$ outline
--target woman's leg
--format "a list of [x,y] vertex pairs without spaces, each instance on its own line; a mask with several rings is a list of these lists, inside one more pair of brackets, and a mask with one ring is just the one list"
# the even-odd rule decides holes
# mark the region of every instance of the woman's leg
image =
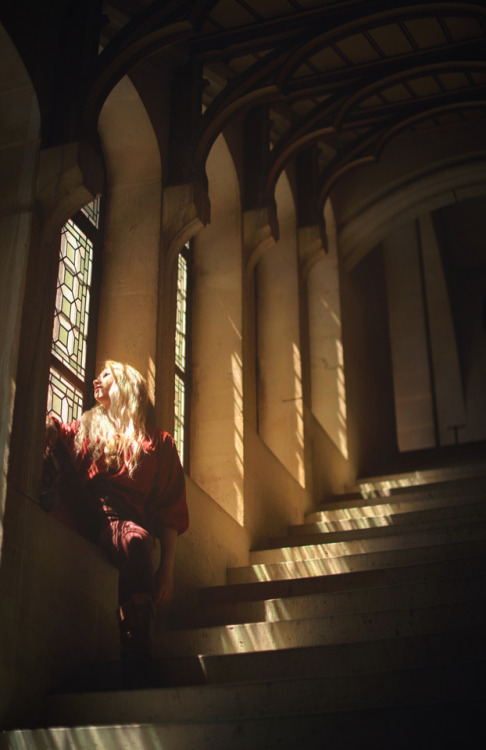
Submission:
[[136,684],[138,679],[143,680],[150,660],[154,614],[154,568],[152,560],[154,540],[147,531],[132,521],[121,520],[112,516],[107,518],[99,539],[100,546],[106,550],[119,570],[119,601],[118,616],[121,644],[121,653],[125,669],[125,676],[131,683]]
[[120,519],[112,516],[106,519],[98,540],[99,545],[108,552],[112,560],[120,572],[119,579],[119,605],[129,600],[133,594],[144,594],[153,599],[154,595],[154,568],[152,560],[152,555],[154,547],[154,539],[146,530],[134,522]]

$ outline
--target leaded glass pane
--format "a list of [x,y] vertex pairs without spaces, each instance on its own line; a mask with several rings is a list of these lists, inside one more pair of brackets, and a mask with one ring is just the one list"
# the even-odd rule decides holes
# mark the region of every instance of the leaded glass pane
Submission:
[[82,406],[83,398],[82,393],[64,378],[55,368],[51,367],[49,377],[47,411],[63,422],[70,422],[80,418],[82,411]]
[[176,330],[175,339],[175,358],[176,364],[184,373],[186,365],[186,342],[187,320],[187,285],[188,277],[187,262],[183,255],[179,253],[178,260],[177,304]]
[[94,199],[91,203],[82,208],[81,211],[89,220],[96,228],[99,228],[100,208],[100,197]]
[[92,243],[86,236],[70,219],[62,230],[53,333],[52,352],[69,368],[81,378],[85,378],[86,352],[86,342],[89,312],[93,249]]
[[174,439],[181,459],[184,455],[184,420],[185,398],[185,386],[184,382],[177,373],[175,376],[175,412],[174,435]]

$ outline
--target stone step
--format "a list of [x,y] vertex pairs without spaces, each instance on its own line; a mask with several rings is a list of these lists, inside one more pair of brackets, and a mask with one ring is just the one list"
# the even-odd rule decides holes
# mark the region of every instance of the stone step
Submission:
[[433,582],[457,576],[468,577],[486,573],[486,550],[482,549],[480,554],[466,543],[453,546],[453,551],[457,554],[448,558],[395,567],[391,566],[380,569],[361,570],[353,572],[346,572],[291,579],[267,580],[238,583],[202,588],[198,594],[199,606],[213,607],[219,604],[236,603],[248,601],[260,601],[279,598],[310,595],[392,585],[399,585],[415,582]]
[[[418,706],[434,707],[441,703],[473,701],[485,693],[485,661],[439,668],[406,669],[401,671],[368,673],[360,675],[324,675],[308,678],[298,676],[280,680],[265,680],[248,683],[181,687],[158,690],[122,691],[90,694],[53,696],[49,702],[48,720],[51,726],[113,725],[148,724],[153,727],[169,722],[201,722],[278,717],[279,721],[287,715],[320,716],[328,712]],[[88,743],[90,749],[97,746]]]
[[[313,545],[326,545],[326,549],[330,549],[334,544],[338,550],[340,544],[343,550],[347,549],[352,553],[354,542],[359,545],[363,542],[370,551],[399,546],[405,547],[419,545],[427,538],[434,540],[447,539],[452,535],[454,539],[468,538],[471,533],[478,535],[481,527],[486,539],[486,514],[478,517],[471,516],[462,518],[443,519],[413,524],[391,525],[386,527],[362,529],[347,531],[307,533],[300,535],[295,534],[282,537],[270,538],[265,552],[268,556],[268,550],[295,548]],[[263,550],[256,550],[250,554],[250,562],[256,562],[255,557]]]
[[483,625],[486,612],[486,597],[452,604],[356,613],[270,622],[248,623],[192,629],[171,630],[156,635],[154,647],[155,655],[159,658],[166,656],[187,656],[283,649],[367,640],[441,632],[466,626],[479,627]]
[[378,497],[372,498],[335,496],[333,500],[322,504],[317,509],[306,514],[305,519],[306,523],[322,522],[352,518],[357,518],[383,516],[393,516],[394,514],[465,505],[474,502],[486,501],[486,483],[483,482],[476,490],[467,492],[453,491],[446,487],[440,491],[429,490],[395,493],[387,497]]
[[[358,477],[357,486],[362,489],[368,487],[390,489],[396,488],[401,489],[416,485],[441,484],[450,484],[473,481],[477,479],[484,479],[486,475],[486,460],[482,457],[472,461],[468,458],[467,462],[454,464],[450,463],[446,466],[427,468],[381,475],[373,475]],[[483,455],[485,451],[481,450]]]
[[[291,675],[306,677],[341,675],[357,675],[368,672],[400,670],[452,666],[486,659],[486,642],[484,638],[484,628],[469,628],[432,634],[318,646],[238,653],[176,657],[167,657],[156,660],[152,672],[152,688],[286,679]],[[83,664],[60,686],[56,693],[63,694],[109,691],[124,689],[120,662],[105,663]]]
[[432,581],[417,581],[351,589],[347,590],[281,598],[272,598],[261,600],[215,604],[192,610],[185,619],[179,620],[177,627],[192,628],[196,627],[256,622],[269,622],[327,616],[337,614],[367,612],[390,609],[405,609],[471,600],[476,596],[480,597],[486,589],[486,571],[467,577],[458,577]]
[[[340,557],[317,557],[301,560],[271,563],[258,563],[248,566],[232,568],[228,569],[227,575],[228,583],[243,583],[257,581],[275,580],[339,574],[353,571],[405,566],[435,561],[456,559],[464,553],[464,543],[452,543],[447,544],[387,550],[368,553],[346,554]],[[476,554],[483,555],[486,551],[484,539],[467,541],[466,545],[472,556]]]
[[328,542],[325,534],[293,538],[285,547],[280,546],[273,548],[250,551],[250,564],[254,566],[263,564],[270,565],[282,562],[297,562],[315,560],[326,558],[344,558],[348,556],[365,555],[387,551],[404,551],[414,548],[422,548],[427,545],[431,547],[469,541],[474,542],[483,541],[486,550],[486,523],[477,523],[443,529],[405,533],[396,532],[395,534],[384,537],[359,538],[341,542]]
[[182,748],[192,750],[209,747],[213,750],[267,750],[275,748],[282,750],[294,750],[301,747],[307,750],[321,750],[324,746],[339,750],[361,747],[393,748],[393,750],[421,750],[483,747],[486,738],[482,721],[483,699],[457,700],[421,706],[411,704],[393,708],[346,710],[296,714],[290,711],[286,716],[248,717],[237,721],[231,720],[170,721],[147,723],[134,722],[129,724],[65,727],[61,726],[34,730],[17,730],[0,735],[0,750],[59,750],[63,748],[77,748],[89,750],[130,750],[142,748]]
[[397,527],[413,526],[418,529],[427,527],[427,525],[442,521],[447,525],[464,518],[477,520],[486,517],[486,502],[482,497],[480,502],[458,505],[443,506],[417,511],[411,509],[407,512],[380,515],[346,514],[338,520],[331,520],[326,517],[325,521],[288,526],[288,536],[300,536],[304,534],[326,533],[331,534],[338,532],[354,531],[372,529],[390,529]]
[[231,683],[268,679],[285,679],[291,674],[308,677],[321,675],[358,674],[380,670],[387,671],[450,666],[456,664],[473,662],[486,659],[486,642],[483,625],[475,628],[467,627],[461,630],[367,641],[362,641],[275,650],[254,651],[250,652],[161,659],[161,670],[167,685]]

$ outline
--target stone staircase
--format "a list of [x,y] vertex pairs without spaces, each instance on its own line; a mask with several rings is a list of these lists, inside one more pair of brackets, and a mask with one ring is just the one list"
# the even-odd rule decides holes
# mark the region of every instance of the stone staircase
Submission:
[[171,630],[160,635],[156,645],[164,685],[147,691],[105,690],[54,695],[50,698],[48,729],[11,732],[2,738],[9,748],[145,748],[149,749],[230,748],[403,748],[486,747],[486,731],[481,715],[486,706],[486,476],[438,471],[369,480],[361,484],[360,491],[335,498],[282,538],[271,540],[267,548],[251,552],[251,566],[228,570],[228,585],[201,590],[198,607],[175,621]]

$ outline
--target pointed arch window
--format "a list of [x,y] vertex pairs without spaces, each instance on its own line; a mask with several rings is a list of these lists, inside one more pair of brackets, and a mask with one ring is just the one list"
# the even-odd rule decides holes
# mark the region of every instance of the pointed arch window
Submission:
[[65,422],[77,419],[83,410],[89,406],[92,395],[89,386],[94,374],[95,360],[95,338],[97,311],[97,294],[99,278],[99,262],[101,238],[101,200],[97,198],[68,220],[62,230],[61,235],[52,342],[47,405],[48,412]]
[[190,386],[190,289],[192,249],[189,241],[180,252],[178,256],[177,291],[176,325],[175,336],[175,384],[174,438],[185,469],[188,471],[189,459],[189,420]]

